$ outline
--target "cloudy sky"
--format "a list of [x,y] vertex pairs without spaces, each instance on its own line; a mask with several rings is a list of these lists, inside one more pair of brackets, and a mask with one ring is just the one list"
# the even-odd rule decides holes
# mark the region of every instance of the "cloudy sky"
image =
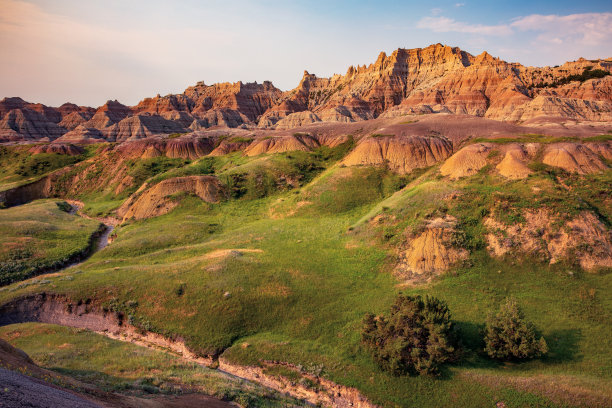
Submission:
[[56,106],[68,101],[97,107],[112,98],[131,105],[148,96],[180,92],[199,81],[207,83],[241,80],[245,82],[270,80],[282,90],[296,87],[305,69],[322,77],[345,72],[349,65],[373,63],[380,51],[391,52],[395,49],[421,47],[437,42],[458,47],[476,55],[485,50],[505,60],[531,65],[556,65],[582,56],[589,59],[612,57],[612,3],[608,1],[469,1],[412,1],[314,0],[302,1],[280,0],[173,0],[0,0],[0,97],[20,96],[26,100]]

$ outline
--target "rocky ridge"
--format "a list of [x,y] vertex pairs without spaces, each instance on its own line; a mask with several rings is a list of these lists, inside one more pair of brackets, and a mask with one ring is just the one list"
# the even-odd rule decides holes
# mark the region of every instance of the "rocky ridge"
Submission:
[[135,106],[129,107],[113,100],[96,109],[67,103],[57,108],[26,102],[19,98],[6,98],[0,101],[0,142],[33,141],[87,142],[104,141],[119,142],[149,137],[153,135],[192,132],[213,127],[277,129],[288,129],[320,122],[353,123],[381,117],[394,117],[409,114],[438,113],[466,114],[514,122],[556,117],[582,121],[612,121],[612,90],[612,59],[590,61],[581,59],[555,67],[534,68],[506,62],[484,52],[476,56],[454,47],[437,44],[425,48],[399,49],[390,54],[381,53],[375,62],[367,66],[350,66],[345,74],[324,78],[305,72],[296,89],[283,92],[267,81],[262,84],[237,82],[208,85],[200,82],[181,93],[144,99]]

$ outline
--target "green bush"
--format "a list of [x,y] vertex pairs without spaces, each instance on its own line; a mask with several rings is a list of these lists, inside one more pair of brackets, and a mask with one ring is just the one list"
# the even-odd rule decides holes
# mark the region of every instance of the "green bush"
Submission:
[[407,296],[399,294],[392,306],[389,317],[367,314],[364,319],[362,333],[362,342],[370,351],[382,370],[388,371],[395,375],[413,374],[430,375],[438,375],[442,364],[455,359],[457,347],[457,338],[453,323],[446,303],[433,297]]
[[496,315],[490,315],[487,320],[484,339],[485,341],[485,351],[491,358],[508,361],[534,358],[546,354],[548,350],[546,342],[544,338],[537,339],[535,328],[533,324],[525,320],[524,316],[515,299],[507,298]]

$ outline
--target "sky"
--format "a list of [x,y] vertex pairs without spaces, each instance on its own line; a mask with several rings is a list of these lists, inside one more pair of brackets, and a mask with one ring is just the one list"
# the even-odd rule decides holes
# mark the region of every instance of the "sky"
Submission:
[[322,77],[345,72],[349,66],[373,63],[381,51],[389,53],[398,48],[417,48],[439,43],[458,47],[475,55],[485,51],[504,60],[533,66],[556,65],[582,57],[590,59],[612,57],[612,1],[543,0],[483,1],[311,0],[307,1],[269,0],[0,0],[0,97],[19,96],[28,101],[57,106],[69,101],[80,105],[99,106],[112,98],[130,106],[147,97],[177,93],[196,83],[271,81],[285,91],[297,86],[305,70]]

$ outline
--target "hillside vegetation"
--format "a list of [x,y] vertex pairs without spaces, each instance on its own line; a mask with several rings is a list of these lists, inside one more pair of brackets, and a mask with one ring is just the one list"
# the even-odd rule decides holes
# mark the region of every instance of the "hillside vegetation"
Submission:
[[[612,317],[612,171],[610,138],[551,140],[529,134],[498,141],[485,139],[455,144],[451,154],[427,156],[418,167],[346,161],[347,156],[372,139],[365,136],[334,144],[314,144],[304,149],[248,155],[240,151],[196,158],[128,157],[111,149],[69,168],[54,180],[49,195],[84,200],[86,213],[120,218],[113,243],[83,263],[40,280],[26,280],[2,287],[0,304],[43,292],[61,294],[79,304],[92,304],[120,314],[138,329],[182,340],[196,354],[243,366],[257,366],[265,373],[317,390],[313,377],[355,388],[373,403],[386,407],[495,406],[609,406],[612,401],[612,341],[609,334]],[[399,294],[437,297],[447,306],[459,337],[458,355],[440,368],[439,378],[384,372],[360,338],[365,314],[385,315]],[[65,254],[80,247],[98,223],[61,212],[53,201],[38,201],[0,211],[6,240],[32,242],[51,238],[63,243]],[[536,360],[506,363],[488,357],[482,333],[489,314],[496,313],[507,298],[513,298],[544,338],[549,352]],[[414,162],[428,154],[422,143],[449,148],[452,143],[440,135],[426,139],[389,135],[399,140],[405,159],[386,151],[391,160]],[[76,339],[80,334],[53,328],[47,333],[14,342],[46,361],[39,344],[47,337],[58,343],[57,336]],[[32,248],[20,262],[51,262],[60,256],[48,242]],[[148,198],[164,205],[142,217],[124,216],[122,205],[144,203]],[[180,192],[175,187],[191,177],[215,183],[214,198],[192,186]],[[94,368],[106,375],[132,379],[129,361],[116,361],[112,368]],[[22,226],[52,216],[45,228],[12,229],[8,223]],[[79,371],[78,365],[63,355],[59,366]],[[39,329],[32,325],[21,329],[32,333]],[[89,338],[73,347],[87,347]],[[71,236],[60,234],[69,227]],[[109,384],[124,381],[108,378]]]

